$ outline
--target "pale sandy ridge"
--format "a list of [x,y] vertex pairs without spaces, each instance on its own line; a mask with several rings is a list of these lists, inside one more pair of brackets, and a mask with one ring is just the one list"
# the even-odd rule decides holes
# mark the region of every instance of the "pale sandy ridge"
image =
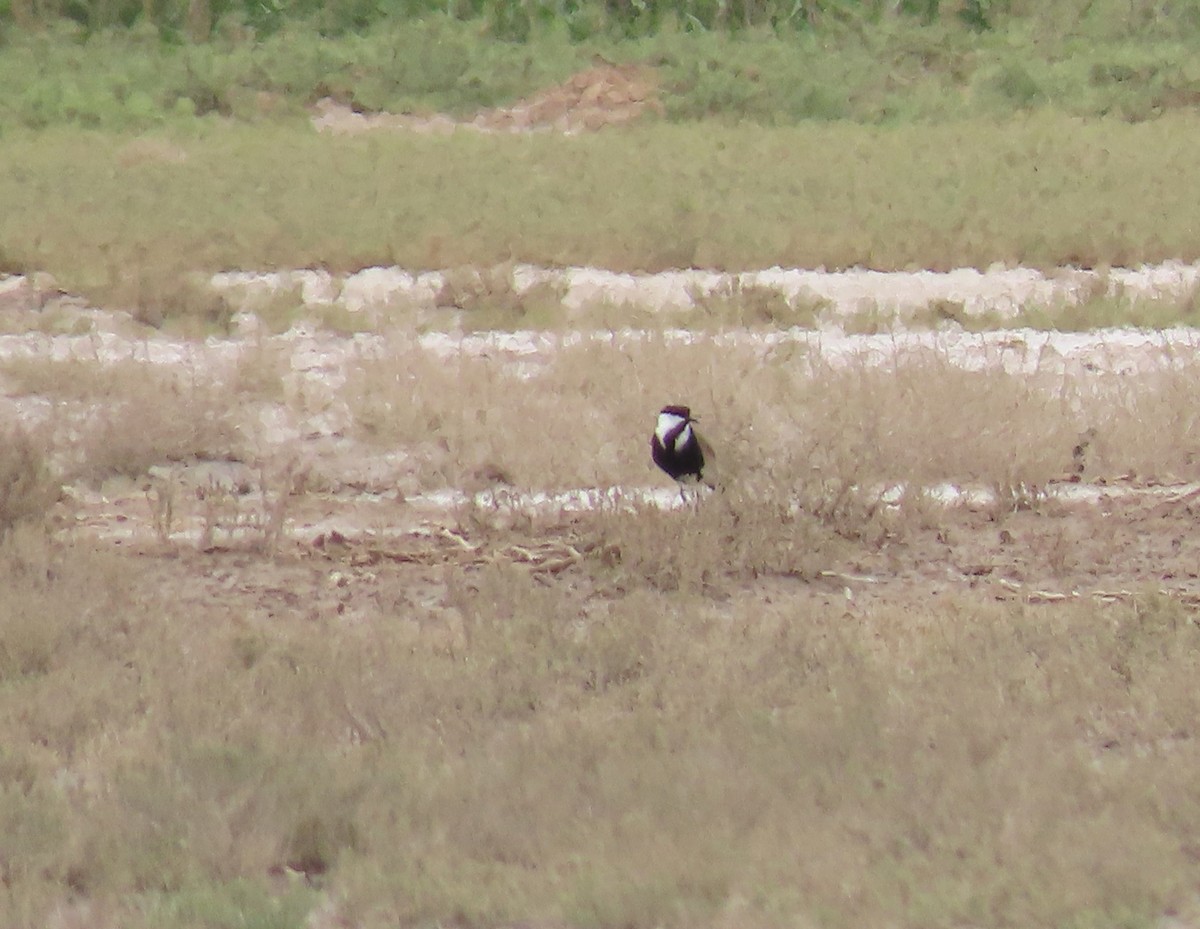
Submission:
[[[1075,301],[1094,292],[1120,292],[1139,297],[1181,296],[1200,285],[1200,265],[1171,261],[1132,269],[1086,270],[1065,268],[1048,275],[1031,268],[956,269],[946,272],[923,271],[883,272],[860,269],[837,271],[774,268],[736,273],[694,270],[631,274],[584,267],[554,269],[518,264],[502,270],[511,274],[513,288],[519,293],[544,284],[560,289],[564,306],[572,311],[600,303],[655,309],[686,309],[695,305],[696,297],[735,285],[770,287],[794,300],[828,300],[834,317],[872,308],[893,312],[913,311],[940,302],[959,303],[968,314],[993,313],[1009,317],[1027,305],[1046,306]],[[212,285],[221,291],[250,298],[295,288],[307,305],[341,305],[352,312],[404,302],[431,308],[451,272],[445,271],[411,272],[397,268],[375,267],[344,276],[316,270],[272,272],[227,272],[213,276]]]
[[836,330],[730,330],[714,333],[672,329],[657,331],[631,329],[578,331],[561,333],[527,330],[468,333],[391,331],[385,334],[365,333],[343,336],[301,322],[279,335],[262,335],[251,320],[241,320],[242,335],[229,338],[213,337],[200,341],[173,338],[161,333],[135,338],[113,331],[76,335],[33,332],[0,336],[0,361],[21,358],[113,364],[130,361],[216,372],[264,346],[285,353],[291,375],[335,390],[344,384],[348,369],[363,359],[383,357],[399,348],[422,350],[442,358],[487,355],[512,361],[518,372],[537,373],[530,364],[562,349],[586,343],[620,346],[660,340],[667,344],[711,344],[721,347],[753,347],[766,352],[785,347],[803,349],[799,356],[831,363],[888,364],[898,358],[932,352],[945,362],[973,370],[1000,368],[1012,374],[1091,372],[1148,373],[1194,355],[1200,343],[1200,330],[1181,326],[1163,330],[1103,329],[1080,333],[1011,328],[969,333],[954,325],[935,330],[903,330],[872,334],[846,334]]

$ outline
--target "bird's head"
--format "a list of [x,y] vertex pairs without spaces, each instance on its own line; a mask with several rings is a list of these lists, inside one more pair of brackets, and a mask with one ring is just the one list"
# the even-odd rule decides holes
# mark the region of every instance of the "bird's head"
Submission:
[[683,405],[667,405],[662,408],[660,412],[660,417],[665,416],[676,417],[686,422],[690,422],[695,421],[690,412],[690,407]]

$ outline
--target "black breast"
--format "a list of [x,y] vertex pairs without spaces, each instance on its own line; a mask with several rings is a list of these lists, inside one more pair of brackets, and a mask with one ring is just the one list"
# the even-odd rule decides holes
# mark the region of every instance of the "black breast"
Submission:
[[689,440],[681,447],[676,446],[675,439],[687,424],[682,422],[677,429],[668,433],[666,445],[659,441],[657,434],[653,436],[651,442],[652,458],[656,465],[674,479],[678,480],[688,477],[701,478],[704,462],[703,453],[693,431]]

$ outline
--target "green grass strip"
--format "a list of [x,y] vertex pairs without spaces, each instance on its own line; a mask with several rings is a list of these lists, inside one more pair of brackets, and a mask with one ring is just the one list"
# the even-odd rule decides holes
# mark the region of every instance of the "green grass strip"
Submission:
[[1200,257],[1200,231],[1184,193],[1200,185],[1200,117],[1178,114],[1147,124],[1041,117],[1015,121],[881,129],[834,123],[781,129],[664,124],[579,137],[379,134],[349,138],[317,135],[307,125],[221,126],[190,137],[151,139],[68,130],[0,138],[0,261],[7,270],[47,269],[68,286],[101,291],[153,283],[192,270],[321,266],[338,272],[391,263],[414,269],[516,261],[550,265],[593,265],[631,271],[693,266],[735,270],[772,266],[899,269],[1007,264],[1104,266]]

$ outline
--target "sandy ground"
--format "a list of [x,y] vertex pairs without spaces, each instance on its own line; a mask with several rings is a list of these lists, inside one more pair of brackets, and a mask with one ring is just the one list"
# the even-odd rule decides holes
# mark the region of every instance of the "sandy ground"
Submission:
[[[257,493],[258,474],[246,464],[203,462],[156,467],[148,480],[71,488],[58,516],[62,535],[96,540],[147,560],[147,576],[182,585],[191,595],[236,600],[260,611],[296,609],[365,613],[378,601],[379,587],[398,584],[412,596],[434,596],[438,566],[509,561],[537,576],[589,576],[585,565],[604,545],[588,512],[640,500],[675,509],[683,527],[690,517],[671,487],[585,488],[558,497],[525,493],[518,488],[473,499],[460,488],[429,489],[402,450],[380,451],[348,439],[348,414],[334,399],[352,364],[394,346],[396,338],[438,356],[484,352],[534,367],[567,342],[582,339],[640,339],[643,333],[625,332],[339,335],[301,325],[281,335],[264,336],[249,316],[238,319],[239,336],[199,342],[131,334],[121,315],[83,306],[34,280],[0,278],[0,313],[8,314],[10,335],[0,336],[0,361],[21,357],[121,362],[130,359],[193,371],[224,370],[265,344],[285,357],[285,378],[309,398],[304,411],[262,403],[245,412],[262,450],[289,449],[322,489],[280,500],[279,492]],[[905,601],[960,594],[1050,604],[1073,599],[1120,600],[1151,589],[1200,601],[1200,537],[1193,530],[1199,491],[1193,486],[1155,487],[1118,483],[1058,485],[1038,508],[1004,514],[977,488],[938,488],[948,510],[927,528],[908,530],[894,542],[850,552],[799,576],[759,577],[746,589],[855,608],[880,599]],[[836,363],[839,357],[886,361],[906,351],[931,348],[963,367],[1001,366],[1010,371],[1118,370],[1135,377],[1160,362],[1164,352],[1193,351],[1200,337],[1196,330],[1112,330],[1075,334],[1004,330],[975,334],[950,328],[855,337],[833,329],[726,333],[716,338],[768,346],[791,340]],[[985,273],[760,272],[758,278],[793,293],[814,292],[850,313],[867,301],[890,307],[917,307],[933,300],[956,300],[975,311],[1008,311],[1031,301],[1068,299],[1097,283],[1089,272],[1067,272],[1048,278],[1030,270],[997,270]],[[336,302],[355,312],[383,311],[397,302],[430,299],[439,278],[391,269],[371,269],[339,280],[317,272],[218,275],[213,284],[252,304],[257,291],[298,288],[313,306]],[[587,269],[551,271],[522,268],[515,275],[527,284],[554,275],[569,300],[603,299],[652,306],[684,305],[697,288],[721,286],[722,277],[696,272],[634,277]],[[1175,264],[1106,274],[1108,285],[1148,293],[1182,292],[1195,286],[1200,267]],[[64,300],[93,330],[81,336],[19,329],[19,319],[61,310]],[[48,400],[5,392],[1,405],[28,422],[48,415]],[[226,490],[227,514],[215,520],[197,490],[217,484]],[[169,530],[162,525],[161,487],[177,487]]]

